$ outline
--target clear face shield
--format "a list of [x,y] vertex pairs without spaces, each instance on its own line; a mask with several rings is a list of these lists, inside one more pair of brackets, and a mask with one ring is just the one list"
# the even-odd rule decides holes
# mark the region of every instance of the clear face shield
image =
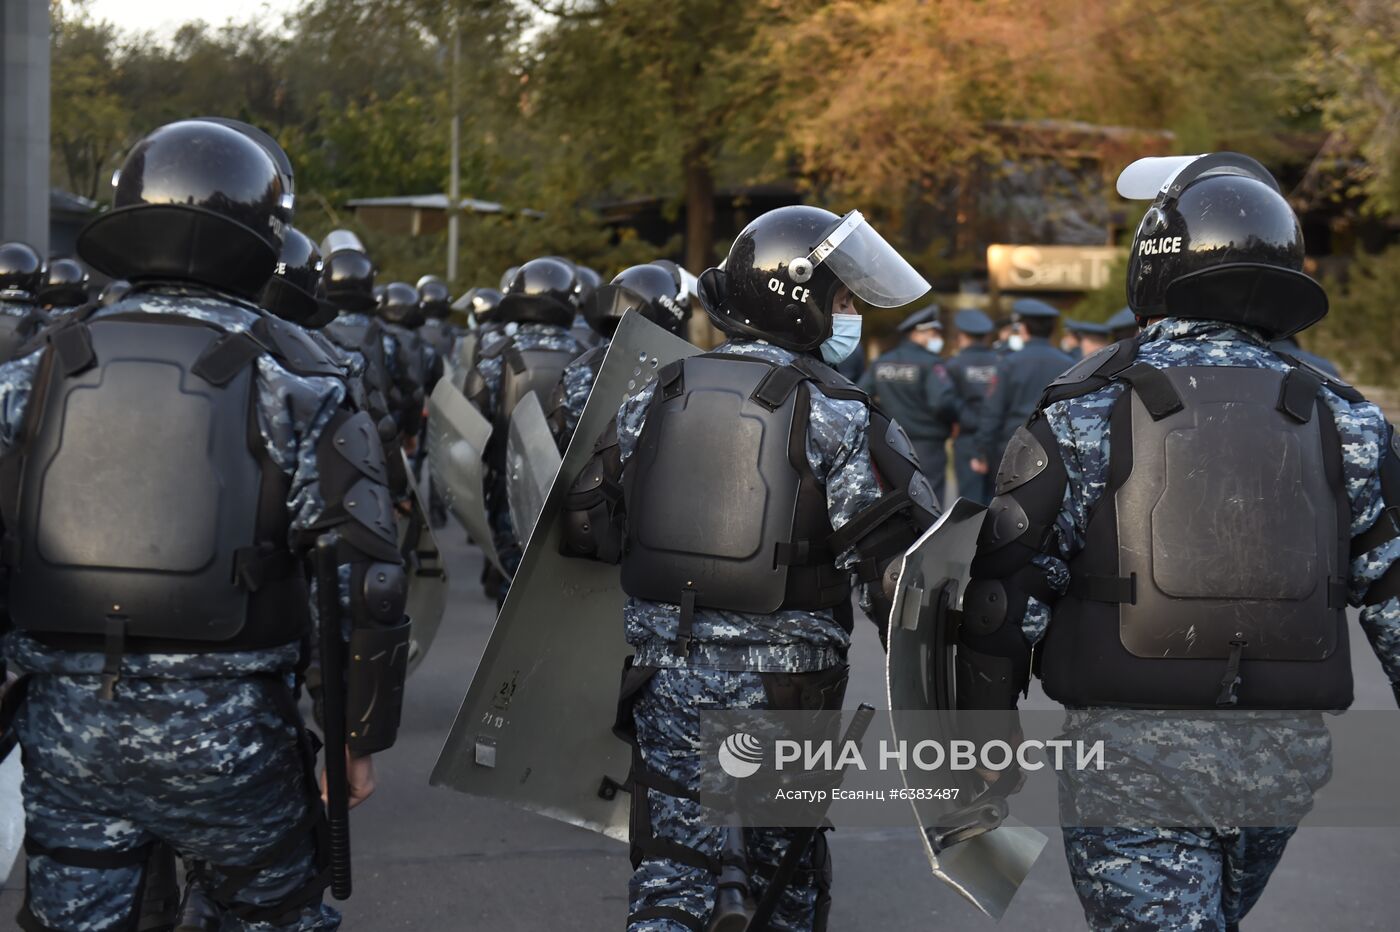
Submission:
[[1128,165],[1120,174],[1116,183],[1116,189],[1120,196],[1129,200],[1157,200],[1175,199],[1192,182],[1205,176],[1227,174],[1244,176],[1266,183],[1278,191],[1278,185],[1270,172],[1260,162],[1241,154],[1229,151],[1196,155],[1149,157],[1139,159]]
[[336,229],[327,234],[320,245],[320,251],[323,256],[329,256],[337,252],[348,250],[363,253],[367,252],[362,243],[352,231],[343,229]]
[[864,218],[859,211],[851,211],[807,256],[793,259],[789,267],[789,276],[798,283],[809,280],[816,267],[824,263],[856,297],[875,307],[890,308],[909,304],[928,292],[931,286]]

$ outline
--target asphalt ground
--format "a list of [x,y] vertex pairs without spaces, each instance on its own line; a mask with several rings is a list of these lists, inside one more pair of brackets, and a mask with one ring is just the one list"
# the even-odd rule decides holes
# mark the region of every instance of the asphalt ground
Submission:
[[[626,886],[630,871],[624,846],[589,832],[492,801],[429,786],[427,779],[490,633],[495,609],[476,585],[482,559],[454,523],[439,534],[451,581],[450,606],[434,648],[410,681],[398,744],[377,758],[378,791],[352,815],[356,893],[342,908],[347,930],[488,930],[495,932],[622,929],[626,913]],[[1262,900],[1243,925],[1260,930],[1396,929],[1400,910],[1400,829],[1303,829],[1295,837]],[[931,877],[918,836],[910,830],[839,830],[831,838],[835,869],[832,930],[992,929],[998,926]],[[999,925],[1001,929],[1053,932],[1086,928],[1057,837],[1053,837]],[[852,677],[846,705],[864,701],[884,707],[883,657],[873,625],[860,620],[851,657]],[[1353,641],[1358,708],[1394,708],[1391,689],[1358,629]],[[9,928],[20,901],[19,876],[0,895],[0,928]],[[1054,708],[1037,690],[1026,707]]]

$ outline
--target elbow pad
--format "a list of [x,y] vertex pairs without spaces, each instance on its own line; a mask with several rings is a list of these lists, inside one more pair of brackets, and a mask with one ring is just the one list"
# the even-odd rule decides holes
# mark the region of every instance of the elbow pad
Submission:
[[346,545],[370,558],[394,562],[400,561],[392,498],[388,486],[390,477],[379,432],[371,417],[365,411],[350,415],[342,411],[335,416],[322,435],[317,450],[320,489],[324,504],[322,516],[316,526],[318,531],[334,527],[340,531]]
[[623,548],[621,467],[615,420],[612,421],[600,438],[590,459],[569,491],[564,504],[564,527],[560,548],[562,555],[589,558],[608,563],[620,563]]
[[1046,419],[1036,417],[1030,425],[1018,428],[1009,442],[996,476],[993,498],[982,526],[972,575],[980,577],[1004,577],[1012,575],[1036,556],[1046,552],[1062,507],[1068,479],[1052,432]]

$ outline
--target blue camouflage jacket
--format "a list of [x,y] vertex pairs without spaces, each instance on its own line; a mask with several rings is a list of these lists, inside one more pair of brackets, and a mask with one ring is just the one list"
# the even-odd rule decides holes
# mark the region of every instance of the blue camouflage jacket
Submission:
[[[309,529],[321,518],[324,504],[319,486],[316,451],[323,432],[348,395],[341,379],[292,375],[265,353],[256,360],[256,420],[270,459],[291,479],[286,502],[292,535]],[[300,645],[292,644],[270,649],[192,654],[126,654],[122,661],[122,676],[168,678],[232,677],[258,673],[291,671],[299,661]],[[95,312],[93,319],[120,313],[170,314],[210,322],[235,333],[248,330],[263,313],[255,307],[231,297],[162,286],[158,289],[133,291],[119,302]],[[65,651],[50,648],[14,630],[6,638],[6,659],[27,672],[92,675],[101,673],[104,661],[101,653]],[[0,454],[9,450],[16,442],[42,354],[42,348],[0,366]]]
[[[673,649],[679,620],[679,605],[628,598],[624,609],[625,637],[636,649],[637,666],[683,667],[694,666],[734,671],[807,672],[825,669],[844,661],[851,639],[831,611],[786,610],[764,615],[700,608],[695,609],[689,656],[678,656]],[[816,391],[810,393],[810,417],[806,453],[812,472],[825,488],[831,527],[839,530],[850,518],[877,501],[882,493],[871,459],[868,442],[869,409],[861,401],[829,398]],[[650,386],[623,403],[616,418],[620,460],[624,465],[636,448],[654,391]],[[798,354],[766,343],[737,340],[720,345],[714,352],[760,357],[782,365],[794,361]],[[855,551],[849,550],[837,556],[836,566],[849,569],[855,565]],[[869,612],[870,594],[861,587],[860,604]]]
[[[1083,549],[1089,516],[1109,483],[1109,411],[1125,386],[1117,382],[1090,394],[1050,404],[1042,411],[1056,439],[1069,478],[1063,503],[1044,553],[1033,561],[1044,570],[1052,588],[1062,593],[1069,587],[1068,562]],[[1181,366],[1229,366],[1286,370],[1290,365],[1271,350],[1262,334],[1217,321],[1168,319],[1150,325],[1142,335],[1137,359],[1160,369]],[[1383,499],[1380,477],[1381,460],[1391,440],[1392,429],[1377,406],[1369,402],[1352,403],[1325,389],[1321,393],[1334,418],[1341,439],[1345,487],[1351,507],[1351,531],[1354,538],[1370,530],[1388,506],[1400,505]],[[1361,625],[1392,683],[1400,685],[1400,596],[1360,610]],[[1361,607],[1367,591],[1400,557],[1400,537],[1355,557],[1350,567],[1349,604]],[[1032,646],[1041,639],[1050,620],[1050,607],[1031,596],[1022,624],[1024,637]]]

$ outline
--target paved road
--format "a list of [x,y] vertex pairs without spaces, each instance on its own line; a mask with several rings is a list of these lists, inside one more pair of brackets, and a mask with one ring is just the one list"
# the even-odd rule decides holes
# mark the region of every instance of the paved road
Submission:
[[[354,815],[355,897],[343,906],[348,930],[488,930],[492,932],[620,930],[625,915],[628,866],[623,846],[582,830],[490,801],[427,786],[427,778],[487,639],[494,612],[475,586],[481,558],[454,527],[441,540],[452,576],[453,593],[448,616],[435,648],[411,681],[399,744],[379,760],[379,792]],[[1304,828],[1294,840],[1270,888],[1245,925],[1258,930],[1395,929],[1400,899],[1394,878],[1400,874],[1400,830],[1343,831]],[[836,868],[832,929],[901,932],[954,926],[965,931],[997,927],[931,878],[913,830],[842,831],[831,838]],[[1085,929],[1059,846],[1053,838],[1001,924],[1002,929],[1053,932]],[[864,701],[883,706],[882,655],[872,626],[858,627],[848,704]],[[1363,639],[1356,637],[1357,707],[1394,708],[1390,690]],[[0,895],[0,927],[6,927],[20,900],[13,888]],[[1049,707],[1043,696],[1032,695],[1036,705]]]

